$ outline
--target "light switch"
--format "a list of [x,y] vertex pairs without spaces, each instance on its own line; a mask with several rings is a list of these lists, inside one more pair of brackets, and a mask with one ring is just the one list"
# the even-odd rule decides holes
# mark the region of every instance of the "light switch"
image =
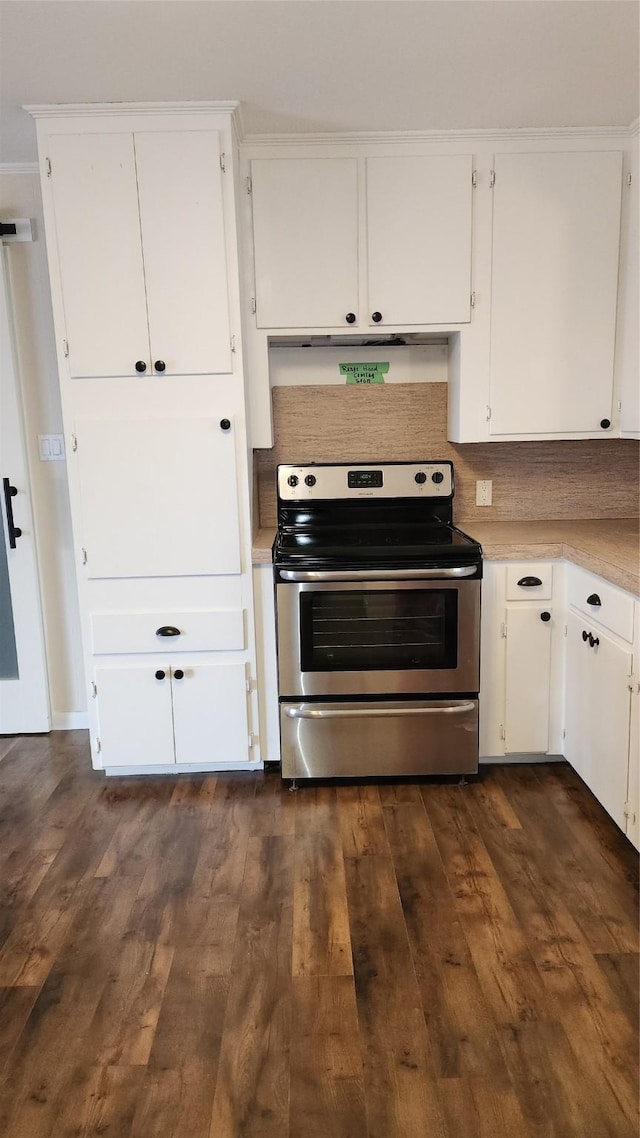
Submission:
[[38,435],[39,451],[39,456],[42,461],[61,461],[65,459],[64,435]]

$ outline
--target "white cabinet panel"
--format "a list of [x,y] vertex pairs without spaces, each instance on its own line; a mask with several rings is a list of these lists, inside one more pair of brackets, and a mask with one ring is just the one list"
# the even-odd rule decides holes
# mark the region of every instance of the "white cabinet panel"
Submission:
[[568,434],[576,431],[602,435],[601,420],[611,420],[621,196],[621,154],[616,152],[576,152],[572,153],[504,154],[495,157],[491,318],[490,434],[545,433]]
[[88,577],[140,577],[239,573],[241,566],[234,430],[223,431],[214,419],[115,419],[78,419],[76,426],[81,508],[81,542],[86,552]]
[[549,744],[549,709],[552,620],[543,620],[542,615],[549,616],[549,610],[524,606],[507,607],[506,671],[505,749],[507,753],[547,753]]
[[[91,616],[92,652],[99,655],[125,653],[163,653],[243,650],[245,646],[245,611],[238,609],[164,611],[95,612]],[[164,636],[160,629],[176,630]]]
[[209,374],[231,372],[229,307],[219,137],[216,131],[137,132],[134,137],[152,363],[161,360],[166,364],[166,374]]
[[470,320],[472,189],[472,161],[470,155],[454,156],[375,157],[366,159],[368,267],[368,310],[361,322],[373,325],[372,312],[380,312],[384,324],[460,323]]
[[[357,160],[352,158],[331,159],[296,159],[254,160],[251,164],[256,285],[256,318],[258,328],[358,326],[358,227]],[[346,319],[348,312],[357,317],[350,326]]]
[[130,132],[107,134],[52,135],[48,147],[52,170],[51,186],[54,204],[57,253],[59,260],[71,376],[108,376],[135,375],[135,363],[140,360],[148,366],[150,360],[133,137]]
[[[96,668],[95,672],[98,706],[99,734],[101,748],[100,757],[104,767],[120,766],[125,767],[167,765],[174,763],[173,727],[169,670],[150,665],[136,667]],[[156,671],[164,672],[163,678],[156,678]]]
[[184,673],[183,678],[176,678],[177,667],[173,667],[172,689],[174,710],[175,754],[177,764],[226,763],[237,766],[248,759],[248,728],[246,674],[243,664],[214,664],[180,668]]
[[[627,795],[630,721],[630,681],[632,652],[612,640],[605,633],[576,613],[570,612],[568,618],[566,740],[565,756],[617,824],[625,829],[624,809]],[[593,644],[582,636],[585,632],[598,642]]]
[[570,565],[568,572],[568,587],[572,605],[583,613],[588,621],[594,621],[627,641],[632,642],[634,625],[634,599],[631,594],[576,565]]

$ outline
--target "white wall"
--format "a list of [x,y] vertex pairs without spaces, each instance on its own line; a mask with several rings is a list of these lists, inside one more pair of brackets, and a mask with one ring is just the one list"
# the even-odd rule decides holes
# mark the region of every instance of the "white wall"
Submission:
[[66,462],[41,462],[38,453],[38,434],[62,434],[62,421],[59,395],[39,178],[35,168],[0,166],[0,216],[4,219],[11,217],[30,217],[34,220],[35,239],[33,243],[12,244],[9,249],[10,278],[16,333],[39,560],[53,727],[82,726],[86,706],[67,482]]

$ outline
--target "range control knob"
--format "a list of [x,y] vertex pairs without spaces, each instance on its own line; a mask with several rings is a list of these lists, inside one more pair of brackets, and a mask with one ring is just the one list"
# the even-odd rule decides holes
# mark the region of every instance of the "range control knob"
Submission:
[[316,483],[316,477],[312,474],[307,474],[304,480],[307,487],[313,487]]
[[415,476],[415,482],[420,485],[425,484],[427,476],[423,471],[418,471]]
[[444,480],[444,474],[440,471],[435,471],[432,475],[432,482],[438,484],[442,483]]
[[289,486],[294,487],[298,485],[299,480],[297,475],[292,474],[288,476],[287,482]]

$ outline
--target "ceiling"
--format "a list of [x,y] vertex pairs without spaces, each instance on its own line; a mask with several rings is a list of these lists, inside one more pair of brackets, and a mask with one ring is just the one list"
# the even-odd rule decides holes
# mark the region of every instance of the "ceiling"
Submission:
[[403,131],[582,126],[626,126],[638,116],[638,4],[633,0],[1,0],[0,5],[0,162],[27,162],[36,160],[34,124],[22,104],[107,101],[240,100],[244,134],[343,131]]

